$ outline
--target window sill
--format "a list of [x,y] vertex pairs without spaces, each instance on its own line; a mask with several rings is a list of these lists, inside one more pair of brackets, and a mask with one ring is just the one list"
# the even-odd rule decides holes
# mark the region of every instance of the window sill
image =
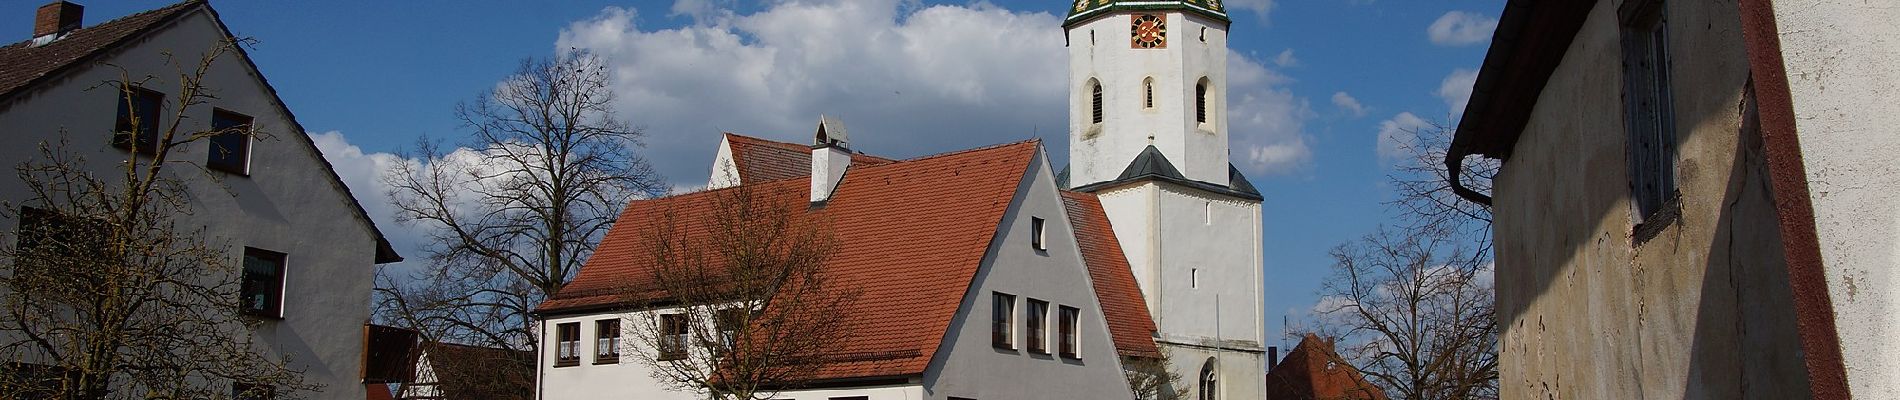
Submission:
[[685,354],[661,354],[655,361],[672,361],[683,360],[687,358]]
[[286,319],[280,314],[271,314],[255,311],[240,311],[242,316],[261,320],[280,321]]
[[1632,228],[1632,244],[1638,248],[1657,236],[1667,227],[1675,224],[1681,219],[1681,197],[1679,193],[1674,193],[1664,201],[1658,209],[1649,215],[1643,217],[1640,223],[1635,224]]
[[1065,359],[1080,360],[1079,354],[1073,353],[1065,352],[1059,355]]
[[249,178],[250,174],[242,168],[236,167],[223,167],[207,165],[206,169],[225,173],[237,176]]
[[597,358],[593,363],[594,365],[617,364],[618,362],[618,355],[610,357],[605,357]]
[[1019,350],[1012,345],[1014,344],[996,343],[992,342],[992,347],[999,350],[1011,351],[1012,352]]
[[561,359],[556,361],[552,366],[556,368],[579,366],[579,359]]

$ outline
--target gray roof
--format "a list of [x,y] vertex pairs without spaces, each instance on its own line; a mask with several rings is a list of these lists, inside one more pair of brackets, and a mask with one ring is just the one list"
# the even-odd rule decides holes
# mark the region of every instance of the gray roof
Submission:
[[[1104,188],[1145,180],[1154,180],[1167,182],[1211,192],[1251,200],[1260,201],[1264,198],[1236,167],[1229,163],[1229,185],[1222,185],[1190,179],[1186,177],[1153,145],[1149,145],[1130,163],[1116,179],[1077,187],[1074,191],[1091,192]],[[1066,166],[1057,179],[1062,186],[1067,186],[1067,169]]]

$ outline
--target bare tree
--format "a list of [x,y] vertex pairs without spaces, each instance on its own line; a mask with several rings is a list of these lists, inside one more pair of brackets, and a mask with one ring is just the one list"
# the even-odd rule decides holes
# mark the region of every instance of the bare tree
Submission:
[[[1494,314],[1490,226],[1491,214],[1485,206],[1464,201],[1451,190],[1443,157],[1452,131],[1437,124],[1411,131],[1404,148],[1408,155],[1388,178],[1399,195],[1387,204],[1399,213],[1400,228],[1382,227],[1372,234],[1332,249],[1333,274],[1323,283],[1315,330],[1341,340],[1341,353],[1388,394],[1402,399],[1488,399],[1497,397],[1497,325]],[[1487,192],[1499,165],[1481,160],[1459,172],[1466,186]]]
[[700,194],[706,203],[663,210],[646,235],[647,249],[656,268],[646,280],[626,283],[628,303],[650,306],[626,316],[633,324],[627,335],[647,351],[633,351],[633,360],[652,368],[652,377],[679,391],[703,392],[720,399],[764,400],[774,397],[779,391],[801,387],[829,362],[841,361],[839,348],[850,339],[842,311],[855,301],[857,291],[834,286],[824,266],[836,247],[825,222],[808,212],[802,195],[760,191],[747,184]]
[[388,324],[419,330],[425,341],[514,349],[533,349],[536,338],[528,312],[571,279],[632,196],[659,194],[664,183],[634,150],[644,134],[614,113],[608,66],[592,54],[572,50],[548,59],[525,59],[514,74],[472,102],[458,105],[456,114],[471,135],[462,149],[444,152],[437,143],[424,139],[410,158],[427,162],[399,165],[386,176],[399,221],[429,230],[428,266],[411,275],[384,271],[378,278],[376,306],[378,318]]
[[1171,358],[1165,350],[1156,357],[1126,357],[1122,359],[1125,377],[1136,400],[1171,400],[1183,398],[1187,395],[1188,387],[1180,384],[1182,379],[1173,367]]
[[[19,223],[13,234],[17,244],[3,249],[5,277],[0,278],[0,351],[10,362],[0,372],[0,398],[108,399],[218,399],[238,396],[232,383],[248,384],[243,395],[273,395],[290,399],[316,388],[285,360],[273,359],[251,336],[255,320],[241,314],[241,268],[231,262],[230,246],[209,244],[202,228],[177,219],[194,211],[193,195],[179,176],[204,172],[204,166],[172,158],[184,145],[224,136],[262,136],[249,126],[210,128],[185,126],[189,114],[216,97],[216,91],[203,83],[216,59],[234,52],[246,40],[222,40],[190,64],[182,64],[167,52],[165,63],[177,70],[178,94],[170,98],[154,97],[136,88],[161,78],[149,75],[136,78],[121,67],[118,78],[89,88],[115,91],[131,110],[114,136],[116,144],[126,149],[115,171],[96,171],[81,153],[68,150],[67,132],[61,131],[59,141],[39,143],[40,157],[20,163],[15,170],[30,195],[22,204],[6,206],[4,212]],[[218,175],[205,174],[204,179],[220,183]],[[166,110],[169,118],[152,120]]]

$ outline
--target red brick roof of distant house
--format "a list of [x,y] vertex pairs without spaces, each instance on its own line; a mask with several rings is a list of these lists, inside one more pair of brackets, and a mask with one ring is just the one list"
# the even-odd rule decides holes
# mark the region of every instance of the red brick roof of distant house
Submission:
[[1277,400],[1334,399],[1345,400],[1386,400],[1387,396],[1377,387],[1365,379],[1361,373],[1337,354],[1332,339],[1323,339],[1309,332],[1266,376],[1267,398]]

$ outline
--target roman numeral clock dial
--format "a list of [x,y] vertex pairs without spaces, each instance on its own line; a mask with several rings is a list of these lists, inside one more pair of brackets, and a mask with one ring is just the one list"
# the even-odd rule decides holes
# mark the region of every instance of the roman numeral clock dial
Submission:
[[1165,20],[1162,16],[1154,14],[1136,14],[1131,16],[1132,24],[1131,28],[1132,36],[1131,47],[1153,49],[1166,47],[1166,31]]

